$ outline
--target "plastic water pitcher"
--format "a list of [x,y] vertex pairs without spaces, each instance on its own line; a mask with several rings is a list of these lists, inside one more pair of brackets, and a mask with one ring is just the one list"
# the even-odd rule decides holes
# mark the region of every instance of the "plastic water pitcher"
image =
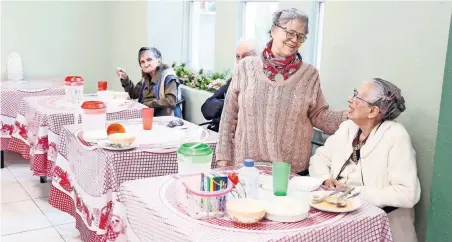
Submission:
[[67,76],[65,79],[65,95],[69,103],[79,105],[82,103],[84,94],[83,91],[84,84],[84,80],[82,77],[78,76]]
[[211,169],[212,160],[213,156],[213,152],[211,148],[207,144],[201,143],[185,143],[179,148],[177,153],[178,169],[178,174],[191,174],[196,173],[209,172]]
[[98,101],[86,101],[81,105],[82,113],[82,131],[85,139],[94,140],[107,138],[106,127],[106,106],[104,102]]

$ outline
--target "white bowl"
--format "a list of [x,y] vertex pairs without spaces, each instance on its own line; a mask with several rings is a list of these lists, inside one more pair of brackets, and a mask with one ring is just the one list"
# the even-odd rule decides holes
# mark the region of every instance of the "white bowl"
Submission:
[[99,96],[100,100],[107,103],[108,102],[114,99],[115,95],[114,97],[114,92],[112,91],[107,90],[103,91],[98,91],[97,94]]
[[116,99],[125,100],[129,99],[129,93],[127,92],[114,92],[114,98]]
[[296,199],[292,197],[286,196],[275,196],[268,204],[267,208],[267,212],[265,217],[269,220],[281,222],[297,222],[303,220],[309,216],[309,211],[310,207],[308,203]]
[[317,178],[305,176],[298,176],[292,178],[289,183],[290,190],[305,192],[310,192],[315,190],[319,188],[321,185],[323,181]]
[[266,204],[258,200],[247,198],[242,199],[234,199],[227,202],[226,206],[226,210],[230,218],[237,223],[248,224],[258,223],[266,214]]

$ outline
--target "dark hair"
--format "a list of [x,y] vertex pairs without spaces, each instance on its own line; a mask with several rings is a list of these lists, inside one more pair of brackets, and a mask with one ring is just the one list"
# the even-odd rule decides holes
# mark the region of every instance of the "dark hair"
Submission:
[[380,109],[383,120],[393,120],[397,118],[400,114],[406,110],[405,101],[404,97],[401,94],[401,89],[395,85],[388,81],[384,80],[380,78],[374,78],[373,81],[375,85],[375,90],[373,105],[378,106]]

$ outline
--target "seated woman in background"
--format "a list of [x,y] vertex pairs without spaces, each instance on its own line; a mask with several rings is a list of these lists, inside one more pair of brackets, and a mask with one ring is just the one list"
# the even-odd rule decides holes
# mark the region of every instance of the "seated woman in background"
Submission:
[[[219,128],[220,120],[226,94],[231,81],[231,79],[229,79],[224,86],[220,87],[212,96],[213,97],[208,98],[202,106],[201,111],[203,115],[206,120],[211,120],[211,124],[208,127],[208,129],[218,132]],[[236,65],[242,59],[248,56],[256,56],[256,47],[254,41],[248,40],[243,40],[239,42],[236,51]]]
[[395,242],[401,241],[406,242],[417,241],[414,225],[414,211],[413,206],[420,200],[420,187],[417,173],[415,152],[412,146],[409,134],[402,125],[394,120],[405,110],[405,102],[400,89],[388,81],[377,78],[370,81],[365,81],[349,100],[350,107],[348,116],[349,120],[342,123],[339,129],[335,134],[328,138],[324,146],[317,149],[315,154],[311,157],[309,171],[310,175],[322,179],[326,185],[332,188],[339,187],[355,187],[355,192],[360,192],[360,197],[365,201],[386,211],[391,210],[388,214]]
[[117,68],[116,72],[121,81],[123,89],[128,92],[131,99],[138,99],[138,102],[155,109],[155,116],[174,116],[182,118],[182,110],[179,103],[182,98],[181,97],[180,84],[177,75],[171,67],[161,62],[162,58],[160,51],[155,48],[142,47],[138,53],[138,61],[142,70],[142,80],[135,84],[131,81],[123,68]]

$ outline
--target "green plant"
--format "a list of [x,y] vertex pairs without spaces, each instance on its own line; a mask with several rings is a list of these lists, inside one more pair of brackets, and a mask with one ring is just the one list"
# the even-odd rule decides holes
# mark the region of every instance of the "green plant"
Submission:
[[227,80],[232,76],[229,70],[222,72],[210,72],[204,73],[204,69],[200,69],[197,73],[191,69],[187,67],[185,63],[181,63],[179,66],[175,61],[172,65],[172,67],[176,73],[180,80],[181,84],[188,86],[192,88],[203,90],[211,92],[215,92],[220,87],[225,84]]

